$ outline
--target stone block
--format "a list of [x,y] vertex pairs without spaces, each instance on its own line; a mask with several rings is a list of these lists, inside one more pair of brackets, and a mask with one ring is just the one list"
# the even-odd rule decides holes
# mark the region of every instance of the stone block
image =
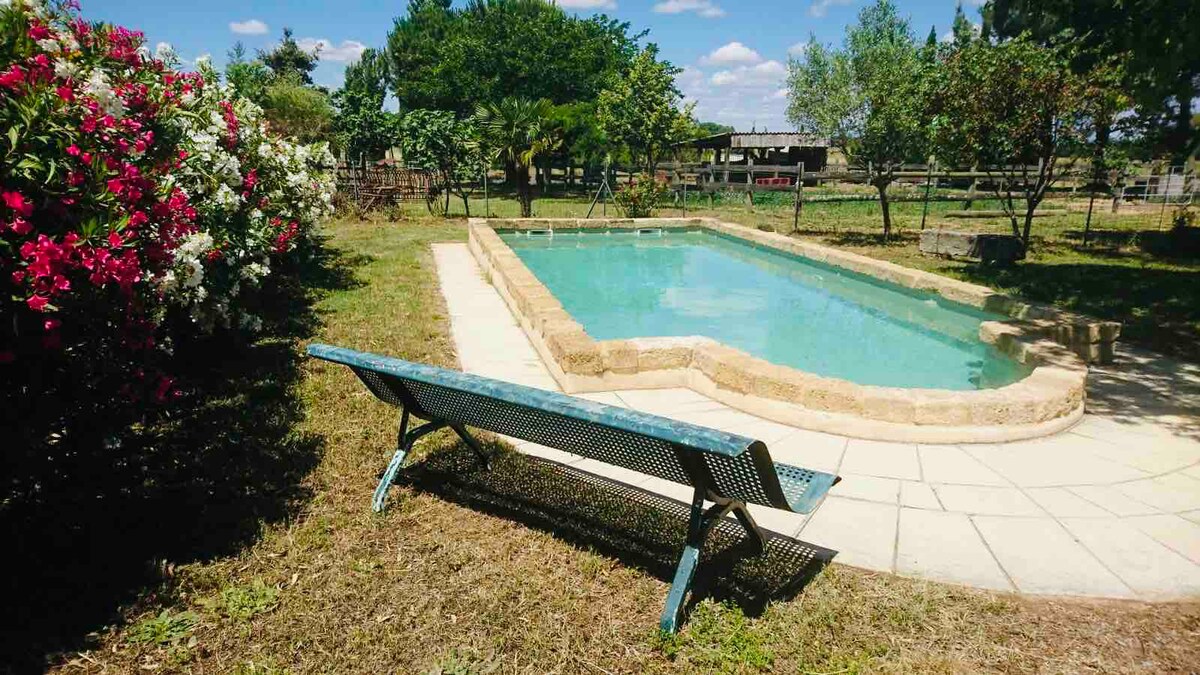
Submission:
[[980,260],[985,263],[1008,264],[1025,258],[1025,252],[1023,244],[1019,238],[1012,235],[978,233],[937,230],[925,230],[920,235],[919,250],[924,253]]

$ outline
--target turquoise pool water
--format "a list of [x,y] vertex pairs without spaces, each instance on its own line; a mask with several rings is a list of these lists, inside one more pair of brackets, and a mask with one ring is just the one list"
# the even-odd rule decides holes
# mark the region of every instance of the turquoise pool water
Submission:
[[963,390],[1000,387],[1026,376],[1028,369],[977,339],[980,322],[1005,318],[942,299],[938,295],[915,291],[706,230],[649,232],[555,231],[554,236],[502,231],[502,238],[593,338],[600,340],[638,337],[702,335],[775,363],[822,375],[870,385]]

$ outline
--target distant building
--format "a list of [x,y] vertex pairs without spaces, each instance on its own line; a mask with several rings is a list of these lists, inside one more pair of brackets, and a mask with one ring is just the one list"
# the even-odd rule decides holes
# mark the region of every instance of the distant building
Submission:
[[752,164],[756,166],[783,166],[794,167],[803,161],[806,172],[824,171],[829,157],[829,139],[795,132],[776,133],[772,132],[730,132],[689,140],[676,144],[675,148],[699,150],[701,163],[714,169],[728,167],[724,181],[742,182],[747,172],[738,169]]

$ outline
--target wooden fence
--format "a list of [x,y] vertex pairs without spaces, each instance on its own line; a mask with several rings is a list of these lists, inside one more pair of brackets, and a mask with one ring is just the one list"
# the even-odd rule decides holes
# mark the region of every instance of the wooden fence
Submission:
[[406,202],[424,202],[431,211],[438,196],[442,193],[443,187],[437,182],[434,174],[429,170],[388,165],[362,166],[338,165],[336,177],[338,192],[354,202],[363,211]]

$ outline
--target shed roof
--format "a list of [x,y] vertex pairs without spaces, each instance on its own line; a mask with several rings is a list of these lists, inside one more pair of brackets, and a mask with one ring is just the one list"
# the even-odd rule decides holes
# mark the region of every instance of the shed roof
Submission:
[[680,142],[675,145],[707,149],[712,148],[770,148],[793,147],[829,147],[829,140],[818,136],[796,132],[729,132]]

